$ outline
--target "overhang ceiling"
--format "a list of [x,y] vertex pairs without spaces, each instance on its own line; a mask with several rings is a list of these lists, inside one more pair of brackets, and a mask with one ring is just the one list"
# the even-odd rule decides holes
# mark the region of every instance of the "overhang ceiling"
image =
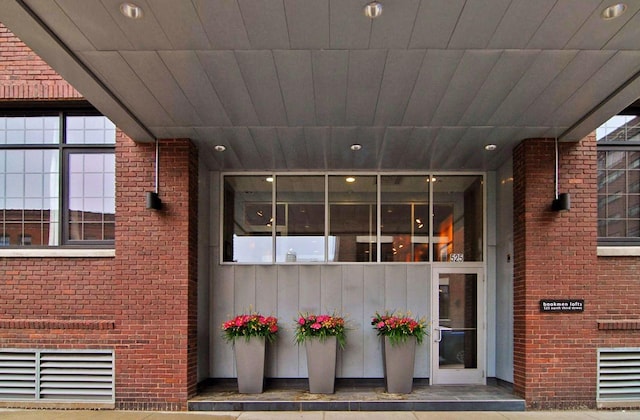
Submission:
[[[0,20],[137,142],[188,136],[198,144],[201,158],[213,169],[236,170],[393,170],[494,170],[511,156],[511,149],[524,138],[557,137],[564,141],[576,141],[640,97],[640,1],[626,1],[627,12],[617,19],[603,20],[600,12],[613,1],[587,0],[382,0],[384,14],[374,21],[363,15],[364,0],[133,0],[144,11],[144,18],[132,21],[120,13],[121,0],[0,0]],[[498,146],[492,153],[483,149],[488,142]],[[349,148],[354,142],[364,146],[356,153]],[[226,152],[214,152],[214,145],[226,145]]]

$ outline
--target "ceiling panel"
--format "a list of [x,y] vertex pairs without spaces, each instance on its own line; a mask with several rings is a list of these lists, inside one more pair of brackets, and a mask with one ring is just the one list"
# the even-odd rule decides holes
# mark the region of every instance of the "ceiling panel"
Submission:
[[403,124],[413,126],[428,126],[434,114],[447,90],[452,76],[459,65],[464,53],[462,50],[455,50],[451,51],[443,50],[427,50],[418,76],[406,110],[404,115]]
[[520,49],[525,47],[549,13],[557,0],[514,0],[510,4],[491,39],[487,48],[510,49],[516,48]]
[[[368,19],[361,19],[362,13],[363,2],[356,0],[330,0],[330,47],[334,49],[363,49],[369,47],[369,40],[372,22]],[[355,20],[353,16],[359,16]]]
[[410,41],[410,48],[430,48],[439,49],[446,48],[448,44],[465,2],[464,0],[449,0],[445,2],[438,0],[421,0],[416,17]]
[[375,114],[374,125],[378,126],[393,125],[401,124],[407,104],[412,92],[425,54],[425,50],[391,50],[387,57],[384,73]]
[[[416,19],[416,14],[419,4],[419,0],[385,0],[383,6],[384,19],[375,19],[372,26],[370,48],[407,48],[411,37],[411,33]],[[365,16],[361,16],[361,20],[368,20]]]
[[200,118],[204,126],[226,126],[231,124],[229,119],[219,99],[198,59],[196,53],[192,51],[160,51],[160,57],[169,70]]
[[509,5],[510,0],[474,0],[472,1],[467,1],[462,11],[448,45],[449,48],[467,49],[472,48],[486,48]]
[[502,101],[493,115],[488,121],[488,125],[514,125],[519,118],[541,93],[569,63],[578,51],[543,51],[537,56],[535,61],[526,71],[518,83],[511,90],[506,98]]
[[347,76],[349,53],[345,50],[339,50],[335,51],[312,51],[313,75],[314,89],[313,94],[315,105],[317,124],[322,126],[327,125],[345,125],[347,81]]
[[455,125],[463,114],[481,87],[495,64],[500,57],[502,51],[496,50],[469,50],[465,52],[448,85],[445,94],[439,104],[430,125],[438,126],[445,125]]
[[[135,49],[140,50],[158,50],[171,49],[172,45],[153,13],[149,12],[143,19],[138,20],[134,20],[124,17],[119,9],[122,2],[121,0],[101,0],[105,8],[111,16],[113,20],[120,28]],[[143,0],[138,4],[145,9],[151,11],[149,5]]]
[[273,52],[281,90],[287,114],[288,125],[297,126],[315,125],[315,105],[313,99],[313,80],[311,58],[311,52],[303,50],[295,50],[285,51],[279,50]]
[[259,51],[236,51],[236,57],[237,61],[251,99],[261,124],[265,125],[280,126],[287,126],[287,120],[281,92],[273,57],[271,52],[266,50]]
[[254,49],[286,49],[290,47],[288,35],[287,23],[284,10],[284,5],[282,1],[260,0],[238,0],[245,28],[252,47]]
[[[118,52],[87,52],[82,54],[82,58],[86,61],[111,89],[131,109],[136,109],[138,117],[148,126],[160,126],[169,125],[175,123],[173,119],[151,93],[123,58]],[[107,69],[112,70],[107,72],[102,71]]]
[[573,59],[541,94],[535,100],[529,107],[526,112],[522,113],[518,122],[519,125],[533,125],[537,124],[539,120],[548,121],[551,125],[555,125],[558,120],[555,116],[557,110],[575,91],[581,88],[588,79],[606,63],[613,55],[614,51],[579,51]]
[[[627,0],[627,13],[617,20],[602,20],[599,14],[608,3],[601,0],[384,0],[382,17],[372,21],[364,16],[362,0],[140,0],[145,16],[134,22],[119,14],[120,0],[0,0],[0,20],[37,52],[105,114],[140,142],[166,137],[191,137],[212,169],[248,170],[361,169],[496,169],[524,137],[560,136],[573,141],[640,97],[640,0]],[[498,144],[496,153],[485,153],[481,147],[489,141]],[[212,152],[218,142],[228,147],[225,153]],[[348,146],[360,142],[364,149],[354,153]]]
[[[197,12],[192,2],[169,0],[147,0],[154,16],[160,24],[170,43],[174,49],[181,50],[195,50],[208,49],[211,47],[204,28],[200,22]],[[183,24],[188,21],[190,24]]]
[[502,103],[519,81],[523,74],[531,65],[538,55],[538,51],[526,51],[511,50],[503,52],[475,97],[460,119],[459,124],[464,125],[483,125],[487,122],[495,110],[496,104]]
[[106,10],[101,2],[80,0],[57,0],[64,13],[69,17],[96,49],[101,50],[128,50],[133,49],[132,42],[126,36],[114,21],[110,13]]
[[212,48],[217,49],[249,49],[250,45],[248,36],[244,26],[243,20],[238,3],[232,0],[192,0],[199,17],[198,24],[201,22],[207,35]]
[[209,79],[213,86],[231,121],[235,125],[245,125],[250,126],[259,125],[259,121],[246,85],[242,75],[235,55],[233,51],[198,51],[197,54],[200,62]]
[[151,52],[139,51],[135,52],[123,51],[122,56],[132,69],[145,84],[149,90],[168,113],[172,115],[173,119],[178,126],[184,126],[201,125],[202,122],[193,106],[188,100],[156,52]]
[[601,3],[601,0],[558,0],[527,46],[529,48],[552,49],[562,49],[571,39]]
[[290,45],[292,49],[327,49],[330,47],[329,26],[329,0],[285,0],[284,2],[289,34]]
[[371,125],[374,120],[375,110],[387,55],[387,50],[352,50],[349,56],[346,113],[346,121],[347,125]]

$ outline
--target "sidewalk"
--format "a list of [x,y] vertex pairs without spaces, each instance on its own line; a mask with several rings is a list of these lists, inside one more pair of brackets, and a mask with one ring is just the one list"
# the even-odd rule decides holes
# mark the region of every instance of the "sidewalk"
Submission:
[[107,420],[200,420],[343,420],[448,420],[461,419],[486,420],[575,420],[579,419],[596,420],[640,420],[640,411],[597,411],[593,410],[575,411],[540,411],[518,412],[438,412],[434,411],[424,412],[356,412],[325,411],[319,412],[152,412],[132,411],[36,410],[22,410],[0,409],[0,420],[80,420],[86,419]]

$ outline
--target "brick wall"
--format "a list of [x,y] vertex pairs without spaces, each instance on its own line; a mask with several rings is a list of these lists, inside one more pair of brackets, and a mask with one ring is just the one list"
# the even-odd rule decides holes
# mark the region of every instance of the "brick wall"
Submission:
[[[84,349],[89,348],[116,349],[116,407],[131,409],[185,410],[187,398],[195,394],[197,377],[197,289],[197,149],[188,139],[162,140],[160,144],[160,195],[165,206],[162,211],[146,210],[145,193],[154,187],[155,145],[137,144],[118,131],[116,150],[116,258],[0,258],[0,348]],[[0,101],[79,98],[79,94],[58,76],[0,24]]]
[[[597,347],[640,346],[640,330],[605,330],[598,321],[616,319],[640,319],[640,284],[637,280],[638,258],[597,258],[596,142],[592,135],[577,143],[560,143],[560,192],[571,193],[571,210],[567,212],[553,212],[550,207],[554,194],[554,139],[534,139],[523,141],[514,151],[514,384],[516,393],[525,397],[528,407],[538,409],[595,407]],[[585,299],[585,310],[581,313],[540,313],[539,300],[546,299]]]
[[34,53],[0,22],[0,100],[7,100],[44,99],[49,100],[78,99],[82,96],[70,85],[65,81],[39,57]]

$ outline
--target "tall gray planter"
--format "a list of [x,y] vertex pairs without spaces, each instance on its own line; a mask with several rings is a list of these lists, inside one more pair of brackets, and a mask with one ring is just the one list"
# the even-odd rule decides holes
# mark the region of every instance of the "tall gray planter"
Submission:
[[234,348],[236,363],[237,378],[239,393],[247,393],[249,394],[262,393],[263,389],[265,366],[265,337],[252,337],[248,340],[240,336],[234,343]]
[[337,340],[335,336],[331,336],[323,340],[316,338],[307,339],[305,342],[310,393],[314,393],[329,394],[334,393],[335,375],[337,348]]
[[411,337],[406,341],[392,345],[388,337],[384,336],[383,353],[386,389],[388,393],[411,393],[412,391],[415,356],[416,341],[415,337]]

